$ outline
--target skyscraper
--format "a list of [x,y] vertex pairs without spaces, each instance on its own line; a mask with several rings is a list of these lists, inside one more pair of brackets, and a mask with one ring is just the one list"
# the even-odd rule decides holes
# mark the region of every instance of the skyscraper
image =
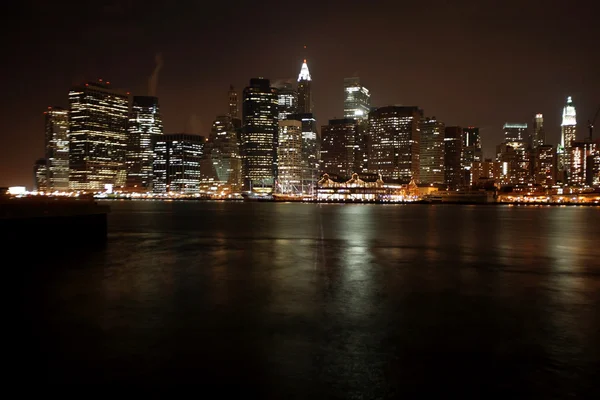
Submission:
[[532,148],[534,149],[545,144],[545,133],[543,123],[544,119],[543,118],[543,114],[537,113],[534,118],[533,122],[533,126],[531,144]]
[[336,175],[343,179],[349,179],[354,172],[359,173],[363,171],[355,171],[356,144],[357,132],[358,125],[355,119],[346,118],[330,120],[328,125],[322,126],[321,131],[321,173],[326,173],[330,175]]
[[567,99],[567,103],[563,109],[561,128],[561,142],[557,149],[558,155],[558,179],[564,183],[571,184],[571,176],[577,172],[578,167],[576,166],[572,157],[573,153],[571,150],[572,144],[576,139],[576,129],[577,125],[576,116],[576,110],[570,95]]
[[241,185],[241,158],[238,144],[236,131],[233,123],[233,119],[228,115],[218,116],[213,123],[209,140],[210,144],[210,152],[209,157],[211,161],[213,170],[217,181],[229,184],[235,189],[239,189]]
[[308,68],[306,59],[304,59],[298,78],[298,113],[312,113],[313,109],[311,87],[311,83],[312,79]]
[[455,189],[459,188],[465,184],[463,169],[463,153],[464,133],[462,127],[454,126],[445,127],[444,134],[444,180],[446,185],[451,189]]
[[508,122],[504,124],[503,129],[505,138],[505,142],[525,142],[527,138],[527,131],[528,125],[525,123],[510,123]]
[[465,183],[471,185],[474,183],[472,179],[472,169],[474,163],[483,161],[482,150],[480,136],[478,127],[467,127],[463,129],[463,161],[462,159]]
[[285,81],[273,86],[278,89],[278,118],[280,121],[288,118],[288,116],[297,112],[298,97],[297,93],[292,86],[292,83]]
[[45,145],[46,173],[46,190],[55,191],[69,191],[69,115],[68,110],[58,107],[50,107],[45,113]]
[[413,177],[418,183],[420,168],[419,160],[420,146],[420,131],[419,126],[422,116],[422,111],[418,107],[392,106],[387,106],[376,109],[369,114],[369,130],[370,134],[369,153],[369,171],[373,173],[380,173],[384,179],[396,179],[409,182]]
[[70,111],[69,116],[70,125],[69,166],[70,170],[69,181],[69,187],[74,190],[95,191],[104,189],[106,184],[111,184],[118,187],[125,185],[126,175],[127,123],[128,119],[128,94],[111,88],[109,82],[91,82],[84,85],[72,88],[69,94]]
[[180,133],[172,134],[154,135],[153,193],[166,193],[171,192],[185,194],[194,194],[199,192],[201,176],[201,163],[206,140],[203,136]]
[[429,184],[436,183],[444,183],[444,131],[445,127],[444,123],[434,118],[425,118],[421,120],[420,127],[420,134],[421,138],[420,149],[420,182]]
[[242,163],[244,186],[246,190],[268,193],[273,191],[277,173],[278,113],[278,99],[277,90],[271,87],[269,79],[259,78],[250,79],[250,85],[244,89],[243,100],[243,112]]
[[522,185],[528,183],[531,177],[530,158],[530,154],[528,150],[528,136],[527,132],[528,126],[526,123],[505,123],[503,128],[505,135],[505,142],[499,146],[499,159],[496,161],[506,162],[508,167],[508,173],[507,182],[513,185]]
[[129,119],[127,145],[127,190],[143,192],[151,191],[153,174],[153,136],[163,134],[163,126],[158,103],[158,98],[151,96],[134,96]]
[[302,177],[302,122],[294,120],[281,120],[278,122],[279,128],[278,159],[278,188],[281,193],[301,193]]
[[233,118],[239,118],[238,115],[239,114],[238,107],[238,96],[237,92],[231,84],[228,92],[229,102],[229,115]]
[[344,78],[344,118],[353,118],[358,120],[367,119],[370,108],[370,94],[367,88],[361,85],[359,77]]
[[48,191],[48,178],[47,180],[48,174],[47,161],[44,157],[40,159],[36,160],[33,170],[34,184],[34,190],[39,191]]

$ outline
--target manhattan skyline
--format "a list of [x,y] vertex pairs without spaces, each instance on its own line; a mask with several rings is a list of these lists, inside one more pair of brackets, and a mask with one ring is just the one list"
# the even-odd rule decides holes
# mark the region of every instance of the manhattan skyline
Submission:
[[[299,9],[268,1],[252,6],[242,3],[209,10],[198,5],[170,5],[163,1],[150,5],[139,1],[105,2],[99,7],[84,5],[77,11],[67,11],[53,4],[31,1],[20,4],[20,28],[4,27],[14,39],[5,51],[9,59],[4,108],[7,116],[0,146],[0,186],[32,183],[32,162],[44,154],[43,113],[49,105],[68,107],[67,96],[70,86],[101,78],[135,95],[147,95],[148,80],[155,66],[155,54],[161,54],[164,62],[156,85],[166,132],[186,132],[207,136],[214,117],[227,112],[227,91],[231,83],[240,94],[250,78],[262,76],[274,80],[289,78],[295,81],[305,56],[313,81],[313,101],[318,127],[343,116],[343,78],[357,75],[372,94],[372,106],[414,105],[449,125],[480,126],[485,157],[493,157],[494,147],[502,141],[502,127],[505,122],[531,123],[535,113],[543,113],[548,143],[559,143],[561,113],[566,98],[571,95],[577,109],[578,139],[587,136],[587,122],[600,104],[599,51],[595,49],[600,32],[589,2],[575,1],[564,7],[533,1],[526,5],[511,1],[482,5],[475,2],[456,2],[444,7],[441,2],[376,2],[359,10],[348,1],[344,6],[305,1]],[[249,32],[244,23],[253,16],[264,18],[265,26]],[[70,22],[86,15],[87,21],[73,27]],[[292,19],[299,24],[299,29],[286,29]]]

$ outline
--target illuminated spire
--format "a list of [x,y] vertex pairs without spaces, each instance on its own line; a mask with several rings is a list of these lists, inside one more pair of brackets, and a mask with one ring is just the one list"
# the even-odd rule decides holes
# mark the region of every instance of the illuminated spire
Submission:
[[567,102],[567,103],[563,110],[562,122],[561,126],[566,126],[577,125],[576,118],[576,111],[572,101],[572,97],[568,95]]
[[301,80],[307,81],[311,81],[311,78],[309,70],[307,64],[307,60],[305,59],[304,58],[300,73],[298,77],[298,81],[303,81]]

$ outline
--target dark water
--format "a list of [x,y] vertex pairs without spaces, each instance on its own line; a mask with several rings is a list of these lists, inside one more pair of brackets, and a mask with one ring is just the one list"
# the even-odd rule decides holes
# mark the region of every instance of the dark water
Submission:
[[220,386],[219,397],[228,393],[267,398],[329,398],[368,399],[430,394],[447,396],[557,398],[600,394],[600,209],[579,207],[434,206],[410,205],[327,205],[280,203],[110,202],[109,240],[105,248],[58,253],[50,265],[31,266],[24,275],[22,304],[25,372],[29,377],[53,383],[131,383],[144,385],[186,383]]

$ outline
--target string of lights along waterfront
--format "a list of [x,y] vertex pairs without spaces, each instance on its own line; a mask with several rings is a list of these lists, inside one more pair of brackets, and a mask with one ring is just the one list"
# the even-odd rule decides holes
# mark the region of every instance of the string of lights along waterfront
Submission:
[[[132,93],[114,88],[111,82],[100,80],[75,86],[68,91],[68,107],[49,107],[45,114],[45,156],[34,163],[34,192],[40,194],[86,193],[154,197],[202,197],[220,199],[306,199],[322,201],[410,201],[428,199],[513,199],[550,202],[584,198],[595,200],[600,189],[600,140],[593,136],[593,117],[588,123],[588,132],[579,130],[576,99],[570,96],[563,101],[560,144],[546,143],[544,113],[532,112],[530,121],[508,121],[503,125],[504,141],[496,146],[496,154],[483,156],[480,129],[474,126],[456,126],[438,119],[418,106],[371,105],[371,92],[358,76],[340,78],[340,88],[343,92],[342,119],[318,120],[314,112],[313,80],[308,59],[303,59],[296,79],[272,81],[264,77],[253,77],[241,92],[232,86],[223,89],[223,114],[216,116],[208,134],[164,133],[154,74],[147,93]],[[157,59],[157,72],[162,60]]]

